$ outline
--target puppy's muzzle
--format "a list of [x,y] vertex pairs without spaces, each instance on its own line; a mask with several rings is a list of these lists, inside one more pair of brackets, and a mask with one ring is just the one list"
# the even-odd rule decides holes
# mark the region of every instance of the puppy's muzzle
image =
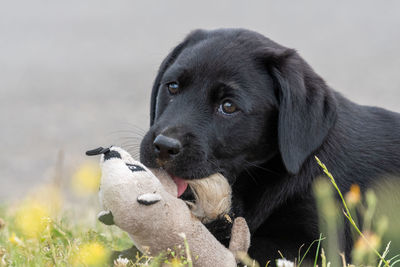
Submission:
[[182,150],[182,146],[181,142],[177,139],[173,138],[160,134],[154,139],[153,146],[156,155],[159,160],[163,161],[167,161],[178,155],[181,151]]

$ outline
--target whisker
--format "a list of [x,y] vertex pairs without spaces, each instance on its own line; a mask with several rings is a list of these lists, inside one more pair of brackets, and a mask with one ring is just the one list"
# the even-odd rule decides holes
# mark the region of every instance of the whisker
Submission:
[[250,162],[246,160],[244,160],[245,162],[246,163],[252,167],[259,168],[257,169],[263,170],[265,171],[276,175],[280,175],[280,174],[270,169],[263,167],[260,166],[256,164]]
[[247,172],[246,173],[251,177],[249,178],[253,178],[252,179],[257,186],[258,184],[258,183],[256,179],[255,178],[248,169],[248,168],[243,169]]
[[217,172],[221,172],[222,170],[222,169],[217,163],[210,159],[207,159],[205,160],[216,168]]
[[131,147],[140,148],[141,145],[140,142],[134,142],[127,140],[129,141],[125,141],[118,143],[122,146],[127,147]]

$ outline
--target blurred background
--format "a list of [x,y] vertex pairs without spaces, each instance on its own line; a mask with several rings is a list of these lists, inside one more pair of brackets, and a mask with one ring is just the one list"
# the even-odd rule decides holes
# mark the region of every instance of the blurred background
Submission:
[[0,1],[0,138],[3,149],[0,155],[0,202],[22,197],[29,189],[52,178],[56,172],[68,178],[85,159],[84,151],[103,145],[118,144],[137,151],[140,138],[149,126],[149,100],[151,86],[159,65],[168,52],[192,30],[198,28],[242,27],[257,31],[286,46],[295,48],[331,86],[357,103],[384,107],[399,112],[400,80],[400,2],[395,0],[377,1],[286,1],[178,1],[127,1],[79,0],[62,1]]

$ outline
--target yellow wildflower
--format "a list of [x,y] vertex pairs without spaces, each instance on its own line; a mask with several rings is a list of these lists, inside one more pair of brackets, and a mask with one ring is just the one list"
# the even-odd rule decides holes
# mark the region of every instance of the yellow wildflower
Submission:
[[375,249],[379,249],[380,243],[381,241],[379,236],[374,233],[370,232],[365,232],[364,235],[368,241],[368,242],[360,236],[356,242],[355,243],[352,253],[353,262],[358,266],[362,264],[361,263],[365,262],[365,259],[369,257],[366,256],[373,254],[373,250],[371,246]]
[[174,257],[174,259],[173,257],[170,261],[170,265],[168,266],[175,267],[181,267],[185,265],[181,262],[181,260],[179,259]]
[[[380,237],[374,233],[370,232],[365,232],[364,235],[368,241],[371,246],[375,249],[378,249],[380,245]],[[360,236],[356,242],[354,248],[359,251],[363,251],[368,252],[366,251],[371,251],[372,249],[362,237]]]
[[73,256],[71,261],[72,265],[77,266],[81,265],[90,266],[100,266],[106,263],[107,263],[109,256],[109,251],[101,244],[97,242],[94,242],[90,243],[82,244],[77,251]]
[[49,216],[49,211],[47,207],[39,202],[34,200],[30,200],[25,203],[21,206],[18,209],[15,216],[15,223],[16,227],[20,230],[23,235],[28,238],[35,238],[42,234],[45,229],[46,228]]
[[13,232],[9,238],[9,242],[13,244],[18,246],[22,246],[23,245],[23,241],[19,238],[17,237],[15,233],[14,234]]
[[98,165],[91,162],[89,162],[82,165],[75,173],[72,178],[72,186],[75,192],[81,195],[85,195],[97,192],[100,184],[101,173],[100,169]]
[[346,201],[348,205],[353,206],[360,202],[361,198],[361,193],[359,185],[355,184],[354,184],[352,185],[351,186],[349,192],[346,193],[345,198]]

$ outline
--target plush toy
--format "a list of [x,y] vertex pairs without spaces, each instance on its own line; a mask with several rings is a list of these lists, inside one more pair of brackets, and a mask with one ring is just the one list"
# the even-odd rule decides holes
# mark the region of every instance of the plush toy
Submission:
[[[115,224],[130,235],[135,245],[141,252],[155,255],[178,246],[184,247],[184,241],[183,236],[185,236],[189,246],[194,266],[236,266],[235,258],[238,252],[247,252],[250,244],[250,233],[244,218],[239,217],[234,220],[233,224],[229,249],[225,248],[206,228],[196,216],[196,212],[205,222],[219,215],[221,211],[225,211],[230,204],[230,200],[216,201],[217,207],[210,207],[210,203],[195,203],[189,208],[186,202],[181,199],[177,198],[177,185],[164,171],[154,170],[157,176],[139,162],[134,160],[127,152],[117,146],[109,148],[100,148],[86,152],[90,155],[102,154],[100,162],[102,173],[99,195],[100,202],[104,210],[99,215],[99,220],[108,225]],[[200,185],[194,193],[199,194],[206,194],[201,191],[204,186]],[[215,177],[210,177],[208,184],[214,184]]]

